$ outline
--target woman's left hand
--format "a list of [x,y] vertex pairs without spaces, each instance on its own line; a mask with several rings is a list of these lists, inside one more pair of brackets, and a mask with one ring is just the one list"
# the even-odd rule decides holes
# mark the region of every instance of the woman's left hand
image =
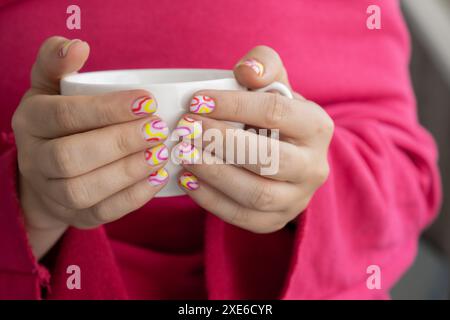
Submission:
[[[222,133],[224,149],[213,153],[203,152],[203,161],[198,164],[182,164],[186,170],[180,175],[179,182],[191,198],[202,207],[227,222],[256,233],[268,233],[277,231],[293,220],[306,208],[314,193],[327,179],[329,171],[327,154],[334,127],[333,121],[321,107],[295,93],[295,99],[290,99],[275,93],[242,91],[205,90],[195,94],[188,117],[201,124],[204,137],[210,128]],[[239,135],[253,135],[253,139],[257,134],[238,129],[225,121],[229,121],[243,123],[252,128],[279,129],[278,154],[279,168],[273,175],[261,175],[261,168],[271,166],[260,162],[239,164],[207,164],[214,160],[218,160],[231,151],[226,149],[226,130],[232,130]],[[263,46],[258,46],[251,50],[234,68],[235,77],[242,85],[253,90],[266,86],[274,81],[279,81],[289,86],[286,72],[279,56],[273,49]],[[246,142],[244,150],[235,149],[237,155],[244,153],[248,156],[256,150],[248,150],[252,145]],[[258,144],[274,142],[269,136],[257,135]],[[194,125],[190,121],[182,120],[180,127]],[[210,142],[202,141],[203,147],[207,146]],[[183,130],[177,130],[183,137]],[[196,130],[200,128],[198,123]]]

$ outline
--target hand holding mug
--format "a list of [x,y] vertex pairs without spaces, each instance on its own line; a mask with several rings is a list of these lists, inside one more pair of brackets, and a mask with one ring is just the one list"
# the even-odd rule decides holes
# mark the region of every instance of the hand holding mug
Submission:
[[[265,233],[277,231],[296,218],[306,207],[314,193],[326,180],[329,170],[327,159],[327,154],[334,127],[333,122],[324,110],[313,102],[308,101],[298,94],[292,99],[274,93],[233,91],[203,90],[195,94],[195,99],[199,100],[208,101],[210,107],[198,108],[195,100],[188,116],[193,121],[201,123],[203,132],[213,128],[222,132],[222,137],[227,137],[226,130],[238,130],[237,134],[248,134],[241,129],[228,125],[225,121],[239,122],[257,128],[280,129],[279,152],[279,168],[276,174],[269,176],[261,176],[261,163],[251,164],[220,164],[222,159],[210,159],[205,162],[205,158],[218,156],[203,152],[203,162],[198,164],[182,164],[187,171],[181,174],[179,178],[180,184],[194,201],[207,210],[227,222],[256,233]],[[270,48],[261,46],[249,52],[235,68],[235,77],[243,86],[253,89],[261,88],[275,81],[279,81],[288,85],[287,73],[278,54]],[[264,144],[266,137],[260,136],[255,138]],[[238,151],[247,153],[254,152],[248,149]],[[208,142],[203,142],[203,147],[207,146]],[[227,149],[220,153],[226,155]]]
[[168,126],[152,113],[156,111],[157,103],[148,91],[140,90],[131,90],[92,96],[60,96],[59,80],[63,75],[79,70],[88,58],[89,50],[87,43],[77,40],[71,41],[58,37],[51,37],[42,46],[32,70],[32,84],[14,114],[12,123],[18,151],[20,198],[30,243],[36,256],[41,258],[68,227],[91,228],[117,219],[147,203],[167,182],[168,175],[164,168],[168,157],[168,150],[162,143],[168,135]]

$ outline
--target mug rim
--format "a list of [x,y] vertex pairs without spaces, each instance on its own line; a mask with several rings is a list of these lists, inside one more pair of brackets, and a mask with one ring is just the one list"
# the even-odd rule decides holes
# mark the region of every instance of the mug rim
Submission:
[[[168,86],[188,84],[195,84],[208,83],[229,80],[236,81],[232,70],[222,69],[196,68],[143,68],[141,69],[128,69],[106,70],[93,71],[69,74],[60,79],[62,85],[70,85],[96,87],[109,88],[109,87],[120,88],[125,88],[139,86]],[[117,83],[97,82],[88,81],[91,76],[110,74],[131,73],[168,72],[166,73],[185,72],[199,73],[207,71],[214,72],[218,74],[217,78],[200,80],[152,83],[142,82]]]

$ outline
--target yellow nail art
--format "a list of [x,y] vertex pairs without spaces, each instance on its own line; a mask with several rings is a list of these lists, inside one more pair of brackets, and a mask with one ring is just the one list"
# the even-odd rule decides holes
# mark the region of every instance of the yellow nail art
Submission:
[[251,68],[258,76],[262,76],[264,73],[264,65],[256,60],[254,59],[247,59],[242,62],[241,65],[245,65]]
[[157,109],[157,104],[154,98],[148,96],[144,96],[136,99],[133,103],[131,107],[132,111],[135,115],[144,115],[153,114]]
[[169,155],[167,147],[163,144],[162,144],[145,151],[145,158],[148,164],[153,165],[157,165],[165,161],[169,158]]
[[202,132],[202,126],[200,121],[196,121],[193,119],[185,115],[178,123],[176,129],[175,127],[174,133],[180,137],[185,137],[191,139],[195,139],[201,136]]
[[168,180],[169,176],[169,175],[166,169],[162,168],[160,168],[160,169],[156,171],[149,176],[148,181],[152,186],[158,186],[165,183]]
[[181,142],[175,146],[173,150],[173,155],[182,163],[192,164],[198,162],[200,155],[199,150],[192,145],[192,144],[185,142]]
[[143,134],[146,141],[160,141],[166,139],[168,135],[169,131],[167,124],[163,121],[159,119],[156,119],[149,123],[146,123],[143,128]]
[[193,98],[190,105],[190,110],[192,113],[196,113],[201,114],[210,113],[214,110],[216,105],[215,104],[214,100],[210,97],[205,95],[197,95],[193,97]]
[[199,187],[198,179],[191,173],[189,172],[184,172],[179,178],[179,184],[184,188],[190,191],[193,191],[198,189]]

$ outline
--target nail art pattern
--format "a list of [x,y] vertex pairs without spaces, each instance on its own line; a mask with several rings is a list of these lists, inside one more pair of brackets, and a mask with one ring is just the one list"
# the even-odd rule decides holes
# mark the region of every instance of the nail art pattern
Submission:
[[211,97],[203,95],[197,95],[193,97],[193,98],[190,105],[190,111],[194,113],[201,113],[199,114],[207,113],[211,113],[215,108],[215,103],[213,99]]
[[182,118],[178,123],[176,129],[175,127],[174,133],[180,137],[185,137],[191,139],[195,139],[201,136],[202,132],[202,126],[200,122],[193,119],[185,115]]
[[143,130],[144,137],[146,141],[160,141],[166,139],[168,135],[169,131],[167,124],[164,121],[157,119],[151,122],[144,125]]
[[181,162],[183,163],[190,164],[197,162],[200,156],[199,153],[198,149],[193,146],[192,144],[185,142],[181,142],[175,146],[174,149],[174,154],[177,159]]
[[251,68],[258,76],[262,76],[264,73],[264,67],[261,63],[254,59],[248,59],[244,61],[243,60],[242,65],[245,65]]
[[132,105],[132,112],[136,115],[143,115],[152,114],[157,111],[157,106],[156,102],[153,98],[148,96],[143,96],[145,97],[140,97],[135,100]]
[[199,188],[199,185],[198,180],[193,174],[189,172],[184,172],[179,178],[179,184],[183,187],[188,190],[193,191]]
[[148,181],[152,186],[158,186],[163,184],[168,180],[169,176],[169,175],[166,169],[162,168],[160,168],[160,169],[154,172],[149,176]]
[[64,43],[64,45],[60,48],[58,52],[58,56],[62,58],[66,56],[68,52],[70,46],[75,43],[80,42],[82,41],[79,39],[74,39],[69,41],[68,41]]
[[167,147],[162,144],[150,149],[145,150],[145,158],[148,164],[153,165],[157,165],[164,161],[168,159],[169,155]]

